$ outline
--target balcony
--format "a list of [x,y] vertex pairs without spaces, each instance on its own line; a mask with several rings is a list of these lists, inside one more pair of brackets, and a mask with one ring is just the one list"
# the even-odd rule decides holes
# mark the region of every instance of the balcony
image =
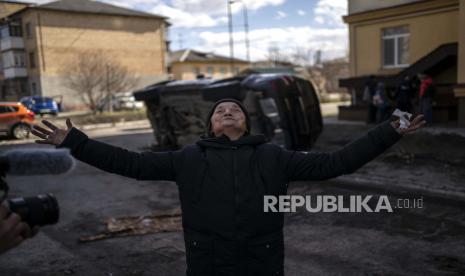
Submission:
[[0,49],[1,51],[5,51],[11,49],[24,49],[24,43],[22,37],[8,36],[10,37],[3,37],[0,41]]
[[27,69],[24,67],[12,67],[4,69],[3,74],[5,79],[8,79],[22,77],[27,77]]

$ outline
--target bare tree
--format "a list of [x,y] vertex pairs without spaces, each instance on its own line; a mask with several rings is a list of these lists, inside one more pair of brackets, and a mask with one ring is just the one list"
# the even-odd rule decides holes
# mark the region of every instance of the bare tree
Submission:
[[84,51],[76,55],[74,59],[61,70],[64,77],[64,86],[76,92],[81,98],[93,111],[97,111],[99,107],[99,103],[106,98],[110,100],[112,94],[118,92],[124,92],[134,88],[138,81],[138,79],[130,74],[127,69],[119,63],[111,59],[101,51]]
[[302,66],[302,67],[309,66],[312,64],[312,53],[313,53],[312,49],[306,48],[300,46],[296,46],[290,56],[290,60],[295,64]]
[[282,62],[288,62],[288,56],[282,52],[278,45],[275,43],[271,43],[268,48],[268,54],[266,58],[267,60],[272,62],[275,66],[279,63]]

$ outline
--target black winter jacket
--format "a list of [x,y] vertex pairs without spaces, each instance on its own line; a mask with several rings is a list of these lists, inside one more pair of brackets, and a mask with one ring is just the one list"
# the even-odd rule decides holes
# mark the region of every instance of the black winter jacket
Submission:
[[308,153],[286,150],[276,145],[265,142],[264,136],[244,136],[234,142],[225,136],[203,139],[178,151],[137,153],[89,139],[85,134],[73,128],[59,147],[68,147],[75,158],[106,171],[141,180],[165,180],[177,182],[181,204],[184,235],[186,245],[187,275],[242,275],[284,275],[283,213],[263,212],[263,195],[286,195],[288,182],[303,180],[323,180],[351,173],[380,154],[401,138],[389,123],[385,122],[370,131],[362,137],[339,150],[331,153]]

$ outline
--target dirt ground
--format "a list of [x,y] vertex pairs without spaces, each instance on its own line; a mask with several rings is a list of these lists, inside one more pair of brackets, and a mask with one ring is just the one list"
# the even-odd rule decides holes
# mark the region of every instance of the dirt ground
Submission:
[[[457,198],[461,197],[465,199],[465,147],[465,137],[460,135],[443,133],[433,134],[427,131],[420,131],[417,133],[405,135],[397,144],[373,161],[366,165],[350,176],[340,178],[345,180],[363,179],[369,184],[370,180],[375,186],[384,187],[387,182],[400,189],[406,188],[445,195],[451,194]],[[334,151],[360,136],[374,126],[368,125],[331,125],[325,125],[325,129],[314,148],[318,151]]]
[[[54,193],[59,200],[61,211],[59,224],[42,228],[38,236],[0,257],[0,276],[61,275],[157,275],[166,276],[185,275],[185,253],[182,232],[169,232],[109,239],[85,243],[79,242],[80,237],[98,234],[105,229],[104,222],[109,218],[144,215],[163,210],[179,207],[176,183],[153,181],[140,182],[123,177],[106,173],[79,162],[75,170],[63,176],[7,177],[12,189],[12,196],[29,196],[47,192]],[[465,275],[465,205],[455,202],[425,198],[424,208],[397,209],[392,213],[310,213],[304,210],[286,215],[285,228],[286,263],[285,270],[287,276],[315,275]],[[368,177],[374,172],[392,172],[380,180],[385,185],[392,185],[393,173],[402,170],[403,177],[413,175],[417,178],[426,179],[432,176],[458,191],[463,179],[464,140],[460,137],[438,137],[421,133],[417,135],[404,137],[398,145],[362,169],[359,176]],[[372,195],[376,197],[386,193],[393,202],[400,196],[395,193],[380,192],[357,186],[344,186],[345,181],[336,181],[291,183],[289,193],[303,195]],[[316,146],[316,150],[334,150],[363,133],[369,127],[363,126],[330,126],[326,127]],[[133,134],[131,128],[126,128],[98,140],[137,151],[148,147],[152,141],[151,131]],[[1,145],[0,150],[13,147],[39,147],[33,144]],[[410,194],[411,199],[422,194]]]

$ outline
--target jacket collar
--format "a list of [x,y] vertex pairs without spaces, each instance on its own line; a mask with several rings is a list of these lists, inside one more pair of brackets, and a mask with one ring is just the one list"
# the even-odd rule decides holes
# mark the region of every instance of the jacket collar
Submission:
[[205,147],[224,148],[238,147],[242,145],[249,145],[254,146],[268,142],[267,141],[265,135],[245,135],[234,141],[230,140],[227,136],[223,134],[222,136],[216,137],[202,138],[195,143],[201,147]]

